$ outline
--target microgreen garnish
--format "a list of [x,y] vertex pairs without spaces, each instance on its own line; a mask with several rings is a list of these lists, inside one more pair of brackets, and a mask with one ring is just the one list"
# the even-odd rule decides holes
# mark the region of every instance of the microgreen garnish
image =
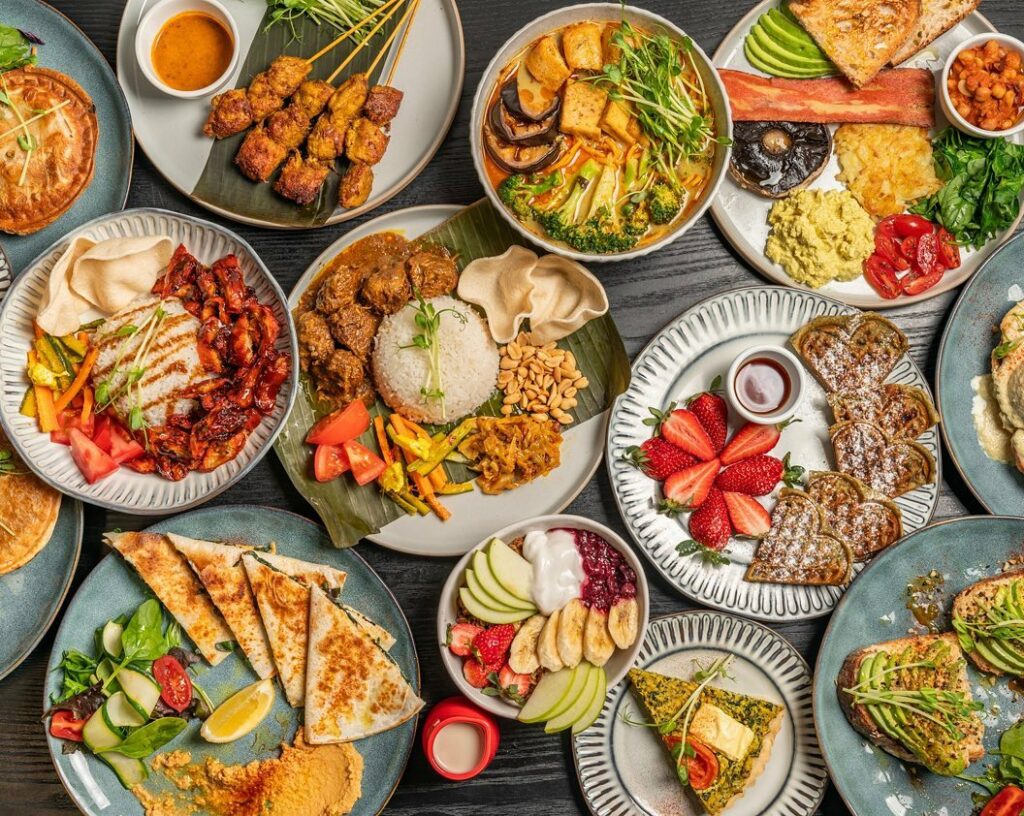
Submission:
[[1020,341],[1007,341],[995,347],[992,355],[998,360],[1002,360],[1014,351],[1019,345]]
[[400,346],[400,349],[418,349],[426,352],[428,360],[428,372],[427,381],[421,389],[421,393],[425,398],[439,402],[443,419],[446,415],[445,404],[445,395],[440,360],[440,349],[438,337],[441,316],[450,312],[462,323],[466,322],[466,316],[453,308],[437,309],[416,290],[415,295],[417,306],[410,303],[407,307],[415,310],[414,320],[419,332],[413,336],[409,345]]

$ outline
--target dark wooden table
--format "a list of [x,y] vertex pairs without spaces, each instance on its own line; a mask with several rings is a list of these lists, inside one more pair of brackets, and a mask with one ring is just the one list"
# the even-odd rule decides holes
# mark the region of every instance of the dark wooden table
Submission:
[[[523,24],[561,4],[542,0],[462,0],[460,7],[467,46],[467,73],[462,103],[455,124],[436,157],[414,183],[378,211],[359,221],[304,233],[270,231],[224,222],[254,246],[287,291],[325,246],[352,227],[386,211],[428,203],[471,203],[483,195],[469,156],[468,124],[472,95],[484,67],[504,40]],[[417,745],[403,780],[385,812],[403,816],[586,813],[572,763],[569,737],[547,737],[541,729],[504,721],[500,751],[490,768],[473,782],[454,786],[432,773]],[[680,241],[648,258],[596,267],[607,288],[613,314],[631,356],[637,353],[663,324],[701,300],[725,290],[764,283],[729,246],[707,216]],[[53,634],[49,634],[25,663],[0,683],[0,815],[37,816],[77,811],[54,773],[40,720],[43,680]],[[429,705],[455,691],[441,665],[434,630],[438,595],[455,559],[416,559],[363,542],[358,549],[392,589],[411,623],[420,657],[425,697]],[[637,0],[637,4],[669,17],[710,53],[751,5],[750,0]],[[270,454],[245,480],[210,504],[264,504],[316,516],[293,487],[276,458]],[[913,307],[888,313],[912,339],[912,355],[931,380],[939,337],[955,295],[950,293]],[[113,63],[123,3],[118,0],[53,0],[53,4],[73,19]],[[183,197],[164,181],[141,151],[137,152],[128,206],[156,206],[223,222]],[[72,593],[101,557],[100,533],[115,527],[138,529],[150,522],[86,506],[84,548]],[[568,510],[604,522],[625,535],[604,469]],[[983,512],[944,455],[944,478],[936,519]],[[1024,38],[1020,0],[986,0],[981,10],[1002,31]],[[818,621],[776,627],[813,664],[825,623]],[[652,617],[694,607],[650,570]],[[848,813],[832,788],[820,809],[827,816]]]

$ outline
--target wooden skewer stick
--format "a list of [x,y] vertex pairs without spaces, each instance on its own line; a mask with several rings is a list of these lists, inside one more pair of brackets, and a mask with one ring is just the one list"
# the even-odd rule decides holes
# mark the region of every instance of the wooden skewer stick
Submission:
[[366,36],[350,53],[327,79],[327,83],[333,83],[335,79],[370,41],[373,37],[388,21],[398,10],[399,6],[395,6],[382,18]]
[[315,54],[307,59],[306,62],[311,64],[330,51],[339,44],[368,24],[371,20],[379,15],[395,4],[404,2],[406,0],[387,0],[387,2],[376,8],[360,21],[345,31]]
[[394,74],[408,38],[420,0],[411,0],[411,4],[399,24],[389,37],[366,73],[371,76],[378,62],[388,50],[398,31],[404,24],[404,31],[387,77],[383,84],[390,86],[392,82]]

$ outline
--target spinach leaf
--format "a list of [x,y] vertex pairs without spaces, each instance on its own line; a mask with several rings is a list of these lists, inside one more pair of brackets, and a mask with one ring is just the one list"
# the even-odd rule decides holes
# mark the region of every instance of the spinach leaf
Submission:
[[0,72],[21,67],[28,64],[35,64],[36,60],[30,41],[17,29],[0,24]]
[[63,671],[62,688],[55,702],[64,701],[89,689],[92,685],[92,677],[96,671],[98,664],[96,660],[77,650],[68,650],[63,653],[62,659],[57,669]]
[[121,637],[123,650],[122,663],[127,663],[134,660],[155,660],[167,651],[162,629],[163,615],[159,603],[154,599],[149,599],[140,605],[125,627]]
[[1001,734],[999,746],[1000,760],[998,768],[1001,776],[1008,782],[1024,782],[1024,722],[1019,722]]
[[115,752],[131,758],[141,759],[147,757],[168,743],[176,737],[185,729],[187,724],[186,720],[176,717],[165,717],[151,722],[133,731],[118,745],[108,749],[99,749],[97,753],[104,751]]

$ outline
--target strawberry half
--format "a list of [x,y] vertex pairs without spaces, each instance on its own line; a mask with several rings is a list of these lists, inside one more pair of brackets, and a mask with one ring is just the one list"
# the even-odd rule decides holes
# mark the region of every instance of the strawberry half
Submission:
[[475,688],[482,689],[489,685],[488,670],[474,659],[466,659],[463,664],[463,671],[464,677],[469,684]]
[[771,425],[764,425],[748,422],[737,431],[722,452],[720,457],[722,464],[727,466],[751,457],[768,453],[778,444],[782,431],[790,422]]
[[446,644],[450,651],[458,657],[468,657],[471,653],[473,642],[477,635],[483,631],[482,627],[465,622],[448,625]]
[[753,538],[761,538],[768,532],[771,526],[771,517],[765,508],[752,496],[736,492],[723,492],[723,497],[731,524],[737,535]]
[[716,455],[721,452],[726,443],[728,430],[728,411],[726,401],[718,394],[721,383],[721,375],[715,377],[708,390],[690,397],[687,402],[687,408],[695,415],[710,439]]
[[661,435],[672,444],[702,461],[709,461],[715,458],[716,453],[714,445],[695,414],[687,409],[675,409],[661,426]]
[[704,503],[713,487],[714,481],[721,465],[717,459],[713,459],[709,462],[702,462],[673,474],[664,482],[663,489],[665,499],[659,505],[659,511],[673,517],[680,513],[697,509]]
[[712,488],[708,495],[706,500],[691,516],[689,520],[689,532],[693,539],[703,546],[716,551],[721,551],[726,546],[733,532],[727,507],[722,492],[716,488]]
[[649,477],[658,481],[663,481],[676,472],[696,464],[698,460],[662,437],[653,437],[643,442],[640,446],[632,446],[627,449],[625,459]]
[[722,471],[715,480],[715,486],[724,492],[737,492],[752,496],[764,496],[770,494],[781,480],[789,488],[798,483],[804,472],[804,467],[789,464],[790,456],[788,452],[782,460],[763,454],[754,456],[738,462]]
[[533,679],[531,675],[517,673],[507,664],[501,668],[497,676],[497,685],[505,696],[520,704],[525,703],[525,699],[533,684]]

